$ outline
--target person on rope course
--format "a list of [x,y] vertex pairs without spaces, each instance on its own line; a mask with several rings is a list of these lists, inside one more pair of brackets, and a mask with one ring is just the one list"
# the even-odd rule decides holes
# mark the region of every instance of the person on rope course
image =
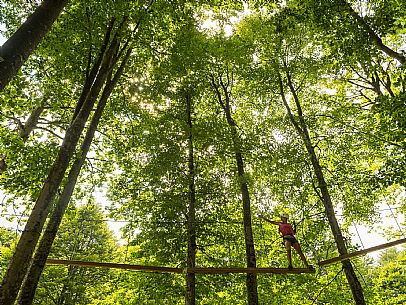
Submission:
[[272,224],[279,226],[279,231],[281,234],[283,239],[283,243],[287,251],[288,269],[292,269],[291,248],[292,246],[296,250],[304,264],[305,264],[306,268],[313,269],[313,266],[309,265],[305,256],[302,251],[299,243],[295,237],[296,229],[292,227],[292,225],[288,223],[288,218],[289,218],[287,214],[283,214],[280,216],[281,220],[280,221],[276,221],[268,219],[261,214],[259,214],[258,217]]

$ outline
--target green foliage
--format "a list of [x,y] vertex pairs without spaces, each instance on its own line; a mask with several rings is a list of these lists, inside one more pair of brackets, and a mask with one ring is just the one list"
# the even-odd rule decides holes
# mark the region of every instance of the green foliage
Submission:
[[32,198],[36,197],[42,184],[42,179],[47,173],[53,161],[53,157],[56,153],[57,149],[57,144],[53,141],[42,140],[38,141],[34,140],[24,143],[20,137],[15,132],[11,131],[7,128],[0,129],[0,137],[2,141],[0,145],[1,154],[6,156],[7,171],[3,173],[0,179],[0,183],[6,191],[21,197]]
[[389,249],[382,253],[379,260],[380,266],[374,271],[374,286],[376,295],[375,300],[375,304],[383,304],[387,305],[392,304],[403,304],[406,300],[406,293],[405,289],[406,275],[406,255],[405,250],[399,251],[399,252],[394,249]]
[[[104,221],[105,216],[101,210],[96,204],[90,202],[80,207],[70,207],[65,216],[53,245],[50,256],[59,259],[87,260],[92,261],[110,261],[114,260],[117,249],[117,245],[113,238],[112,233]],[[91,300],[100,296],[100,287],[103,287],[103,282],[109,280],[110,276],[109,270],[103,269],[95,269],[71,266],[67,267],[49,266],[45,270],[42,276],[36,293],[35,304],[53,304],[59,300],[63,304],[88,304]]]
[[[103,261],[119,260],[134,264],[186,267],[187,244],[188,168],[186,97],[191,98],[195,165],[197,265],[205,267],[246,266],[241,200],[230,130],[210,82],[212,76],[229,85],[232,114],[236,123],[252,202],[252,215],[262,212],[273,218],[286,211],[298,224],[297,236],[312,264],[338,253],[318,193],[319,189],[303,141],[290,123],[280,97],[279,75],[286,86],[288,73],[300,99],[304,119],[327,183],[350,249],[355,249],[347,229],[355,221],[372,225],[379,216],[377,207],[395,196],[394,185],[399,190],[405,185],[405,70],[376,50],[364,28],[342,8],[343,1],[250,1],[244,13],[242,1],[74,1],[69,5],[19,74],[0,95],[0,155],[4,156],[8,169],[1,174],[0,184],[9,201],[1,203],[5,210],[10,202],[29,204],[34,201],[53,160],[85,81],[89,64],[94,63],[108,23],[115,17],[119,23],[125,15],[132,30],[139,23],[132,45],[133,49],[125,74],[112,94],[78,185],[75,200],[89,200],[97,187],[108,188],[106,201],[111,217],[126,223],[122,230],[126,246],[119,248],[103,219],[107,217],[92,203],[68,210],[51,254],[58,258]],[[36,295],[36,304],[182,304],[184,300],[184,276],[54,266],[46,268]],[[338,264],[311,275],[262,275],[258,277],[260,304],[351,304],[351,293]],[[404,302],[404,256],[403,252],[385,252],[378,266],[374,267],[366,260],[353,260],[364,278],[363,285],[367,302],[377,304],[395,304]],[[395,48],[404,45],[404,1],[376,1],[348,2],[387,44]],[[196,297],[199,304],[246,304],[245,275],[197,275]],[[286,267],[286,255],[276,228],[252,217],[258,267]],[[10,35],[33,10],[36,3],[16,0],[0,3],[0,22],[6,26],[5,36]],[[18,135],[19,123],[24,124],[32,109],[42,103],[46,106],[39,123],[25,143]],[[3,272],[13,244],[10,232],[2,230],[0,234],[1,267]],[[286,94],[297,120],[297,106],[290,94]],[[201,24],[211,17],[213,28],[204,30]],[[302,264],[294,252],[294,266]],[[223,32],[227,25],[233,29],[232,34]]]
[[13,247],[15,243],[17,238],[17,234],[10,229],[0,227],[0,275],[2,276],[6,270],[8,263],[8,262],[12,255]]

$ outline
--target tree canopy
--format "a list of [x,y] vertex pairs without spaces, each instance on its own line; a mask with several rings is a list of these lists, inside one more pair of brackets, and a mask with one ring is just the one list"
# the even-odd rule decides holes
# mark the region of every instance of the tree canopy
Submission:
[[[104,1],[32,1],[14,0],[0,2],[1,34],[7,41],[0,50],[0,71],[11,71],[9,76],[0,79],[0,172],[1,216],[27,225],[22,232],[0,227],[0,270],[4,280],[0,290],[0,302],[24,304],[266,304],[399,304],[404,301],[405,251],[395,248],[383,252],[379,261],[361,257],[324,267],[317,267],[317,262],[363,248],[350,233],[357,223],[374,229],[386,210],[399,219],[395,228],[384,227],[388,241],[404,235],[406,141],[405,96],[406,7],[404,1],[391,0],[215,1],[196,0]],[[198,267],[262,267],[287,268],[286,252],[276,226],[257,218],[258,213],[276,221],[285,212],[296,225],[296,236],[307,258],[316,268],[315,274],[193,274],[187,269]],[[46,257],[183,268],[186,274],[163,274],[45,265]],[[25,31],[38,22],[42,27],[34,42]],[[12,62],[10,49],[19,51],[18,64]],[[293,266],[303,267],[299,257],[293,253]],[[29,272],[37,272],[39,278],[29,283]],[[120,226],[120,235],[114,240],[112,230]],[[17,49],[15,38],[24,41]],[[46,8],[51,14],[37,13]]]

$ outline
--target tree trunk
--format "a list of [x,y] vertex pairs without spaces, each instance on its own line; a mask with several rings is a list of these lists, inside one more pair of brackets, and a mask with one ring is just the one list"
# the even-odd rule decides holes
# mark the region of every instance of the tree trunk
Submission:
[[41,115],[45,108],[43,101],[41,104],[33,109],[30,115],[23,126],[22,126],[18,132],[19,135],[23,140],[25,142],[27,141],[29,136],[33,130],[34,130],[38,123],[38,121]]
[[38,283],[58,230],[65,211],[68,205],[76,184],[77,179],[80,173],[81,169],[91,145],[96,130],[109,97],[123,71],[126,64],[131,53],[131,49],[129,49],[126,54],[119,68],[113,78],[109,77],[90,124],[80,149],[80,154],[78,159],[76,159],[70,170],[67,182],[51,216],[40,242],[20,292],[18,304],[23,305],[31,305],[33,301]]
[[0,90],[1,92],[4,88],[17,73],[18,71],[24,63],[33,52],[41,41],[51,28],[53,23],[58,17],[68,2],[68,0],[45,0],[37,8],[34,12],[8,40],[3,45],[0,49]]
[[7,165],[5,161],[6,155],[2,154],[4,155],[0,155],[0,175],[7,170]]
[[[288,114],[288,116],[304,143],[310,159],[318,182],[318,186],[321,192],[321,197],[332,232],[340,255],[347,254],[347,249],[341,230],[337,221],[327,184],[324,177],[323,171],[316,154],[314,150],[306,123],[304,119],[303,113],[298,95],[293,85],[288,71],[285,64],[288,85],[296,105],[299,123],[294,117],[285,96],[281,74],[278,73],[280,92],[281,97]],[[365,305],[362,287],[357,277],[350,261],[343,261],[342,265],[353,296],[354,300],[357,305]]]
[[[19,290],[28,268],[33,253],[41,233],[52,201],[61,183],[71,158],[75,151],[76,146],[95,102],[106,79],[107,75],[112,63],[112,58],[117,51],[118,43],[114,38],[104,57],[103,62],[93,83],[88,93],[81,95],[85,98],[79,114],[74,118],[67,130],[62,144],[57,157],[45,181],[42,189],[29,217],[3,279],[2,285],[0,288],[0,304],[5,305],[12,305],[16,298]],[[79,99],[78,103],[83,102]]]
[[[246,260],[248,268],[256,268],[256,258],[251,220],[250,196],[246,179],[242,154],[241,150],[240,139],[237,130],[237,126],[232,117],[230,106],[230,93],[227,87],[230,81],[228,78],[228,84],[224,84],[220,76],[220,84],[217,84],[212,75],[211,79],[212,85],[216,92],[218,100],[225,113],[227,121],[230,127],[234,148],[237,166],[238,178],[243,204],[243,214],[244,234],[246,249]],[[257,275],[252,273],[247,273],[246,283],[248,295],[248,305],[258,305],[257,279]],[[224,102],[219,88],[221,85],[225,100]]]
[[372,40],[375,44],[377,48],[389,56],[397,60],[402,66],[405,62],[405,56],[393,50],[384,44],[381,39],[369,25],[365,22],[364,18],[359,15],[352,7],[351,4],[344,0],[339,0],[340,4],[337,4],[341,7],[344,8],[347,13],[353,18],[354,18],[361,27],[367,34]]
[[[186,109],[187,113],[188,137],[188,157],[189,179],[189,201],[187,222],[188,236],[187,264],[187,268],[194,268],[196,260],[196,244],[195,221],[195,204],[196,200],[195,195],[195,178],[194,155],[193,139],[192,124],[192,112],[191,97],[189,93],[187,93],[186,98],[187,105]],[[186,296],[185,305],[196,305],[195,288],[195,273],[186,273]]]

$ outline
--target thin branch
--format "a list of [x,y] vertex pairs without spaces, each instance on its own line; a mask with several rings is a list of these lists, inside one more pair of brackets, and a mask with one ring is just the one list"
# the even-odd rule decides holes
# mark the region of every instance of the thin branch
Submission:
[[63,137],[57,134],[53,131],[49,129],[39,126],[38,126],[34,129],[40,129],[46,131],[50,133],[56,137],[62,140],[64,139]]
[[360,95],[361,96],[368,100],[370,102],[368,103],[367,104],[360,107],[362,109],[372,104],[376,104],[376,102],[375,102],[370,98],[363,93],[362,90],[359,91]]
[[219,89],[219,86],[215,81],[213,74],[209,74],[212,87],[215,89],[215,92],[217,96],[218,101],[220,105],[223,109],[224,110],[226,110],[226,106],[223,101],[222,98],[221,93]]
[[0,115],[4,116],[6,118],[11,120],[17,125],[19,129],[22,129],[23,128],[23,124],[22,124],[21,120],[13,116],[6,115],[6,114],[0,111]]
[[[347,83],[348,82],[358,87],[365,88],[363,89],[371,90],[375,92],[377,92],[374,90],[376,89],[372,87],[368,87],[360,84],[350,79],[347,79]],[[370,84],[370,82],[367,83]]]

